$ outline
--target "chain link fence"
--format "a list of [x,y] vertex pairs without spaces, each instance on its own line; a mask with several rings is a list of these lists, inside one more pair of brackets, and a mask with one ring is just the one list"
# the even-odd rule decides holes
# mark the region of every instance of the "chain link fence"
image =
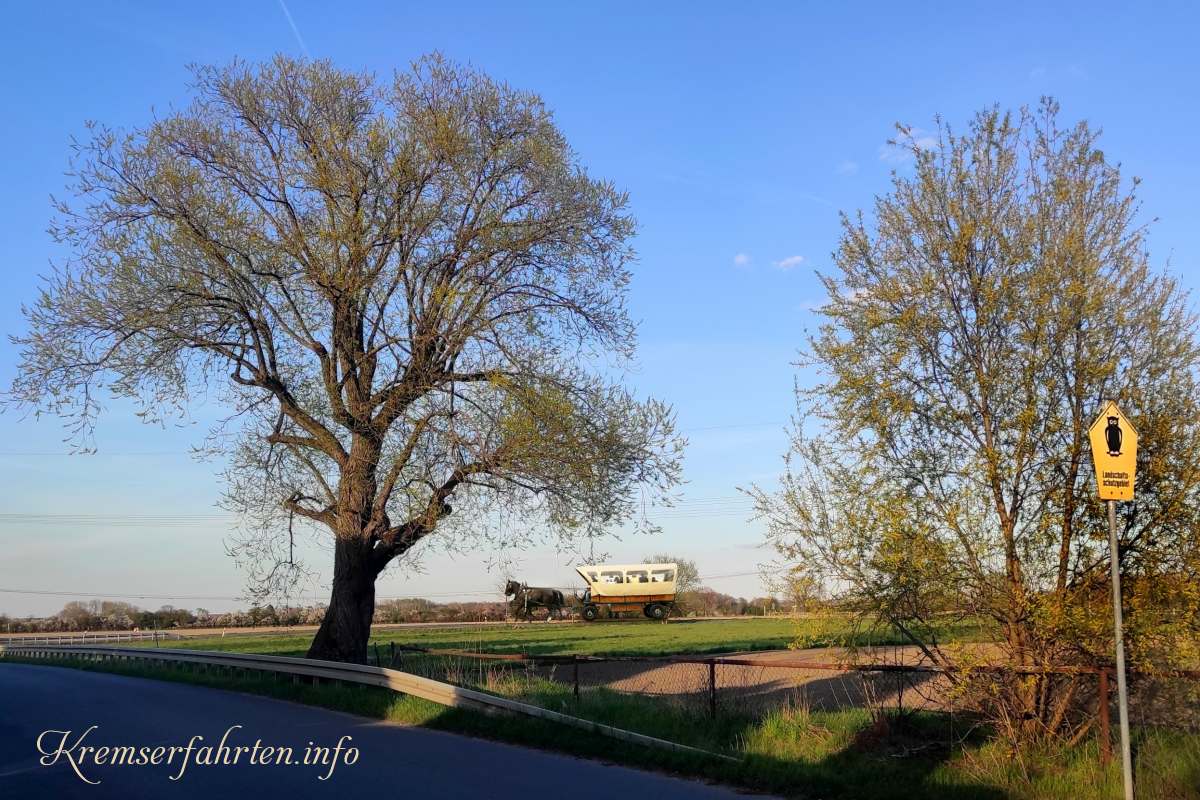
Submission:
[[[858,708],[874,711],[967,711],[955,690],[954,677],[947,670],[922,664],[891,663],[819,663],[787,651],[749,656],[665,657],[532,656],[452,650],[425,650],[392,644],[375,646],[372,662],[453,684],[494,692],[559,709],[583,698],[632,698],[699,717],[760,717],[782,708],[833,711]],[[1200,732],[1200,671],[1173,671],[1160,674],[1135,673],[1130,676],[1131,700],[1135,724]],[[977,666],[977,675],[999,674],[1056,675],[1080,681],[1080,703],[1095,717],[1101,741],[1110,741],[1110,720],[1115,720],[1115,683],[1110,670],[1084,667],[1024,668]]]

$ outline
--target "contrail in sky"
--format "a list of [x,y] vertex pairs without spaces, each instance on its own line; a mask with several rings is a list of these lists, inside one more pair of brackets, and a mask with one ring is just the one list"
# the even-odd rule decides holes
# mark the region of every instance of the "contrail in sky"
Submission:
[[311,55],[297,26],[284,0],[278,0],[279,5],[285,16],[306,58],[311,59]]

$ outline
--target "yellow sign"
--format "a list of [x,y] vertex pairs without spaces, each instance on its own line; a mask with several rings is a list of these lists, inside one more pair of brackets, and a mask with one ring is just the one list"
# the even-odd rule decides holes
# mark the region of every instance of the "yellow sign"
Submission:
[[1138,437],[1136,430],[1114,402],[1110,400],[1106,404],[1099,416],[1089,429],[1089,434],[1100,499],[1105,500],[1133,500],[1136,466],[1136,456]]

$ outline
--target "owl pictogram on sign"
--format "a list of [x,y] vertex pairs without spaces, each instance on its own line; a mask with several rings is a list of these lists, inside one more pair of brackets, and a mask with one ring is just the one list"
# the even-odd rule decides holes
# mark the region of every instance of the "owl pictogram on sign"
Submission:
[[1119,423],[1119,418],[1116,416],[1107,416],[1107,426],[1105,430],[1105,436],[1107,447],[1108,455],[1113,456],[1120,456],[1123,436]]

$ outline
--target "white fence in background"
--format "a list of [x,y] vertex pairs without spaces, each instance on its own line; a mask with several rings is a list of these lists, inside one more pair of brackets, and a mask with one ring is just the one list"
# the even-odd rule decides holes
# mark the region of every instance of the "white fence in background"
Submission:
[[0,637],[0,645],[79,645],[143,641],[158,641],[177,640],[185,638],[179,634],[160,631],[151,631],[147,632],[99,632],[95,633],[85,632],[61,633]]

